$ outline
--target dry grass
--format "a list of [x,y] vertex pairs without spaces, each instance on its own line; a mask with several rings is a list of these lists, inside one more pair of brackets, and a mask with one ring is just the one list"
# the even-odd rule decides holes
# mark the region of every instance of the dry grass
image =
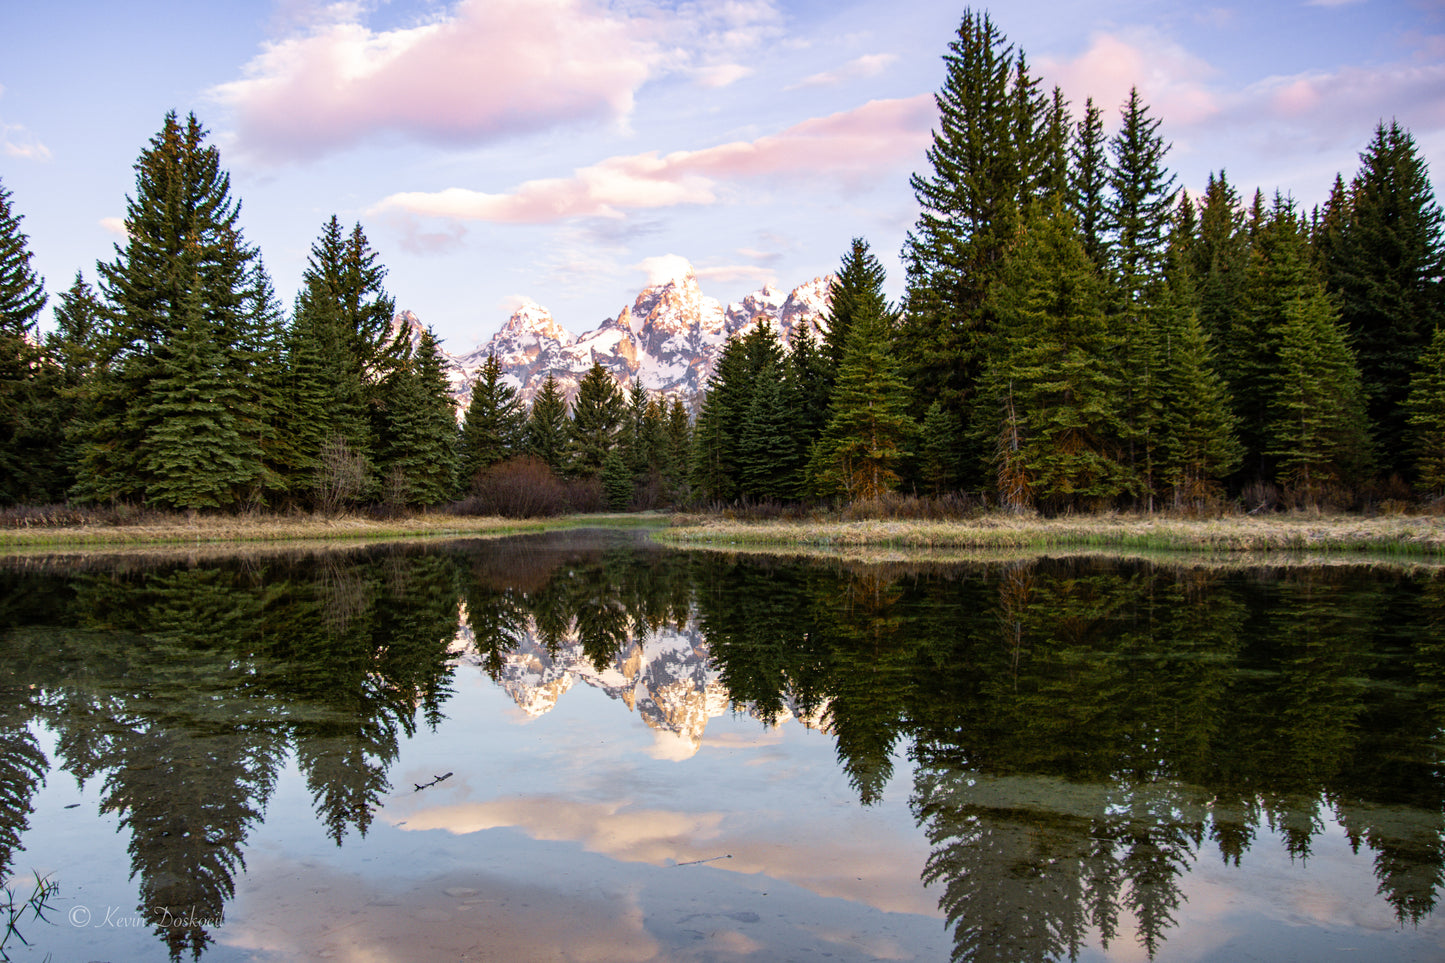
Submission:
[[1289,515],[1266,517],[1233,516],[1206,520],[1142,515],[1072,516],[1052,519],[992,514],[959,521],[779,521],[762,524],[682,515],[658,538],[679,546],[807,546],[840,549],[864,548],[1003,550],[1080,549],[1263,554],[1276,553],[1359,553],[1431,557],[1445,555],[1445,525],[1439,517],[1401,516],[1380,517]]
[[350,546],[371,541],[504,535],[574,525],[576,520],[524,521],[491,517],[469,517],[437,513],[383,520],[354,516],[339,517],[242,515],[232,516],[199,516],[190,520],[183,515],[149,515],[131,524],[89,524],[8,529],[0,530],[0,549],[221,545],[279,543],[320,543],[343,542]]

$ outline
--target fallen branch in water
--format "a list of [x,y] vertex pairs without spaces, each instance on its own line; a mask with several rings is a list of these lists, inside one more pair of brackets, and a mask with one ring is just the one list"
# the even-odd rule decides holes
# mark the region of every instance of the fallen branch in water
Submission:
[[414,792],[418,792],[424,789],[429,788],[451,777],[453,774],[451,771],[435,777],[432,781],[425,784],[415,784]]
[[704,859],[683,862],[674,864],[676,867],[702,864],[724,859],[728,859],[732,858],[732,854],[726,854]]

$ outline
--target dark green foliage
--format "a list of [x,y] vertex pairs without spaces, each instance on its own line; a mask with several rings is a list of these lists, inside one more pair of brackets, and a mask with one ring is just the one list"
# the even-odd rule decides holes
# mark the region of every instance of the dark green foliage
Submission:
[[664,446],[663,477],[669,498],[675,503],[685,501],[689,490],[688,482],[693,448],[691,423],[687,410],[679,399],[675,398],[669,408],[665,430]]
[[918,457],[918,474],[924,490],[931,495],[938,496],[954,488],[959,474],[958,462],[960,445],[958,421],[936,400],[928,408],[920,425],[916,449]]
[[[489,356],[473,384],[470,399],[461,428],[460,443],[460,474],[464,483],[468,484],[484,469],[521,451],[526,418],[515,389],[503,379],[503,371],[495,356]],[[551,391],[557,391],[553,381]]]
[[808,467],[811,488],[821,496],[839,495],[849,500],[874,500],[897,487],[902,467],[910,451],[916,427],[908,413],[912,400],[909,384],[904,380],[895,350],[896,318],[889,310],[855,316],[829,410],[829,420],[812,453]]
[[1412,382],[1406,405],[1416,483],[1421,490],[1436,498],[1445,495],[1445,327],[1436,328],[1434,336],[1422,355]]
[[608,454],[618,442],[626,417],[626,403],[616,381],[599,362],[595,362],[579,384],[567,435],[567,471],[577,477],[590,477],[599,475]]
[[793,328],[787,351],[787,375],[796,408],[798,448],[805,452],[820,434],[826,420],[829,394],[836,374],[836,365],[825,355],[810,326],[801,323]]
[[1046,150],[1036,141],[1044,107],[1024,64],[986,14],[967,9],[945,59],[945,82],[935,98],[940,115],[928,153],[929,173],[915,173],[910,181],[922,213],[905,242],[903,257],[908,273],[902,345],[908,352],[908,371],[918,399],[937,399],[951,412],[960,412],[973,394],[984,363],[982,354],[994,324],[984,304],[1018,229],[1021,211],[1035,188]]
[[[105,307],[103,330],[98,333],[97,370],[90,392],[90,421],[78,468],[77,494],[94,501],[134,497],[171,508],[232,507],[255,500],[266,481],[257,425],[267,419],[264,397],[243,384],[258,352],[264,351],[266,296],[255,266],[256,254],[243,240],[237,224],[239,205],[230,195],[229,176],[220,169],[217,149],[205,144],[205,131],[193,114],[182,125],[173,112],[136,163],[136,194],[127,200],[127,244],[116,248],[116,260],[98,266]],[[195,401],[195,385],[216,387],[216,405],[194,415],[185,434],[166,422]]]
[[1236,379],[1231,369],[1232,359],[1244,347],[1230,340],[1240,333],[1239,314],[1243,307],[1243,294],[1246,271],[1249,260],[1249,239],[1244,230],[1244,213],[1239,196],[1221,169],[1218,175],[1210,174],[1204,194],[1200,200],[1198,231],[1187,252],[1187,259],[1196,295],[1201,326],[1219,349],[1221,369],[1228,382],[1234,383]]
[[613,448],[607,454],[603,461],[600,476],[607,508],[611,511],[625,511],[631,503],[634,490],[633,473],[628,466],[626,458],[621,449]]
[[568,405],[560,390],[554,377],[549,373],[534,399],[523,430],[523,446],[528,453],[542,460],[554,472],[561,472],[565,464],[567,438],[569,430]]
[[[847,347],[849,334],[856,318],[865,315],[874,316],[889,310],[882,294],[887,275],[863,237],[854,237],[830,286],[830,300],[821,352],[827,393],[833,389]],[[829,397],[825,392],[823,399],[825,407]]]
[[1068,208],[1074,217],[1086,253],[1092,261],[1102,269],[1105,264],[1105,209],[1108,174],[1106,145],[1101,109],[1088,97],[1083,115],[1078,122],[1070,147]]
[[457,440],[455,409],[435,338],[429,328],[424,329],[415,352],[389,380],[381,437],[379,466],[385,499],[393,505],[437,505],[451,497],[456,488]]
[[[359,223],[346,235],[334,214],[313,244],[295,306],[290,354],[293,397],[298,408],[314,417],[295,426],[299,433],[295,446],[301,457],[297,472],[305,477],[331,439],[342,439],[350,451],[379,467],[378,434],[384,429],[386,387],[403,364],[410,345],[410,331],[395,322],[395,303],[382,286],[386,272]],[[373,478],[366,494],[374,492],[377,479]]]
[[[199,282],[178,316],[171,319],[166,339],[153,353],[149,386],[152,401],[145,412],[137,467],[147,480],[145,498],[149,503],[191,510],[227,507],[237,503],[236,493],[257,480],[262,452],[254,437],[245,431],[237,416],[247,400],[243,385],[228,371],[223,347],[212,339],[213,329],[204,322]],[[231,445],[219,448],[207,443],[219,437],[231,440]]]
[[47,300],[42,281],[30,266],[31,255],[27,237],[20,229],[21,216],[13,211],[10,192],[0,182],[0,504],[53,501],[59,494],[60,453],[54,443],[62,426],[55,420],[54,404],[58,399],[59,386],[55,371],[40,349],[37,328],[38,317]]
[[20,228],[22,216],[15,213],[11,203],[11,193],[0,181],[0,333],[9,338],[32,332],[37,319],[47,300],[43,287],[43,279],[36,275],[30,264],[32,254],[29,249],[28,238]]
[[1001,322],[986,394],[992,418],[977,418],[977,431],[988,431],[993,450],[992,470],[1000,503],[1018,510],[1034,504],[1051,511],[1104,507],[1127,490],[1127,472],[1119,457],[1122,421],[1118,406],[1117,341],[1105,314],[1105,288],[1067,214],[1055,203],[1050,211],[1037,210],[993,295],[994,307]]
[[785,500],[797,497],[800,478],[801,453],[794,437],[796,430],[795,407],[790,404],[782,365],[768,358],[755,377],[750,399],[742,420],[737,441],[737,479],[740,490],[747,497],[759,500]]
[[1278,478],[1306,499],[1315,497],[1321,486],[1329,482],[1359,483],[1371,454],[1359,375],[1332,302],[1321,288],[1292,300],[1285,307],[1284,325],[1280,331],[1279,358],[1272,374],[1274,383],[1270,399],[1269,454],[1278,459]]
[[1162,300],[1169,232],[1174,199],[1173,178],[1162,165],[1168,149],[1158,131],[1160,120],[1150,117],[1135,88],[1123,108],[1121,127],[1110,143],[1112,161],[1107,172],[1110,194],[1105,206],[1107,270],[1113,286],[1111,312],[1116,341],[1124,460],[1131,474],[1129,485],[1133,493],[1151,508],[1156,483],[1159,430],[1162,407],[1160,371],[1162,345],[1158,309]]
[[1355,351],[1367,396],[1369,416],[1378,433],[1384,469],[1403,472],[1409,462],[1404,404],[1415,363],[1436,328],[1445,322],[1445,228],[1426,165],[1409,133],[1396,122],[1378,125],[1348,192],[1348,214],[1342,211],[1336,194],[1326,210],[1323,266],[1328,289],[1339,296],[1342,318]]
[[1201,509],[1221,493],[1220,482],[1235,469],[1242,453],[1234,434],[1234,420],[1223,381],[1217,374],[1209,337],[1204,331],[1194,306],[1192,275],[1186,264],[1191,251],[1185,239],[1193,237],[1185,220],[1177,230],[1171,253],[1169,277],[1158,314],[1160,348],[1159,381],[1160,412],[1157,455],[1159,494],[1168,494],[1175,507],[1190,505]]
[[[750,485],[764,482],[759,473],[763,446],[774,446],[791,454],[777,469],[783,477],[764,483],[764,487],[794,489],[799,481],[795,473],[800,467],[797,442],[796,408],[786,396],[787,386],[775,384],[768,391],[778,390],[778,401],[767,401],[755,411],[754,401],[765,375],[775,383],[785,377],[784,354],[774,330],[761,318],[751,329],[733,335],[724,346],[710,378],[694,435],[693,482],[705,496],[725,500],[761,496]],[[786,434],[781,438],[762,439],[757,430],[747,437],[747,447],[744,451],[745,426],[751,413],[755,416],[755,426],[768,419]]]
[[[1356,484],[1372,459],[1357,367],[1310,253],[1304,229],[1291,201],[1278,195],[1267,212],[1257,197],[1251,219],[1252,239],[1242,307],[1230,340],[1236,350],[1226,371],[1234,380],[1230,386],[1245,454],[1244,477],[1270,483],[1278,478],[1316,497],[1323,482]],[[1328,410],[1310,411],[1313,405],[1321,405]]]

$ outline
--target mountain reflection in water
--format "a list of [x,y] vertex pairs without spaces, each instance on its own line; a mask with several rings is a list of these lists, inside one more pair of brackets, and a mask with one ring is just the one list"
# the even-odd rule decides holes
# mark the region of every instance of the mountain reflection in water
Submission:
[[[688,864],[790,881],[821,895],[915,915],[935,905],[946,920],[954,960],[1073,960],[1130,945],[1164,958],[1171,932],[1190,921],[1189,878],[1207,860],[1247,874],[1253,849],[1267,836],[1303,867],[1332,833],[1372,861],[1377,896],[1395,920],[1402,959],[1443,952],[1435,907],[1445,880],[1445,781],[1440,748],[1445,702],[1445,577],[1434,571],[1343,566],[1235,569],[1084,558],[962,564],[810,562],[666,550],[624,534],[567,535],[199,562],[112,559],[73,564],[22,558],[0,565],[0,869],[7,878],[46,858],[28,842],[36,795],[53,770],[97,788],[102,812],[127,840],[137,911],[174,960],[211,951],[279,782],[294,766],[321,831],[339,847],[362,845],[380,811],[393,804],[415,832],[518,828],[539,840],[576,839],[615,862]],[[657,734],[650,755],[700,767],[709,721],[745,713],[764,729],[792,719],[824,734],[860,807],[906,802],[927,859],[880,870],[889,892],[860,897],[864,870],[782,872],[778,855],[727,833],[721,815],[637,811],[521,791],[429,807],[387,803],[412,787],[392,773],[409,739],[445,725],[461,674],[482,671],[530,718],[553,712],[580,683],[621,702]],[[644,920],[660,959],[687,958],[685,937]],[[782,958],[751,937],[706,958]],[[896,942],[846,958],[915,958]],[[707,845],[679,846],[689,836],[728,841],[727,864]],[[847,864],[850,840],[831,843]]]

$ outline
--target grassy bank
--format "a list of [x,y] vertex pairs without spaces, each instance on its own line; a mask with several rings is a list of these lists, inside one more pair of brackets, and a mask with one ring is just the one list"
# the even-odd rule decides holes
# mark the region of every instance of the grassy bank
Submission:
[[149,515],[130,523],[65,525],[0,529],[0,550],[121,548],[139,546],[176,546],[305,543],[309,544],[342,543],[350,545],[379,541],[499,536],[591,525],[658,524],[656,516],[577,516],[527,520],[436,514],[381,520],[358,516],[327,517],[303,515],[272,516],[264,515],[217,516]]
[[1266,554],[1283,552],[1336,553],[1429,557],[1445,556],[1445,523],[1439,517],[1399,516],[1368,518],[1349,516],[1232,516],[1207,520],[1137,515],[1080,516],[1056,518],[1022,517],[1000,514],[955,521],[786,521],[744,522],[700,516],[680,516],[656,538],[677,546],[775,547],[802,546],[843,549],[858,548],[1009,550],[1079,549]]

